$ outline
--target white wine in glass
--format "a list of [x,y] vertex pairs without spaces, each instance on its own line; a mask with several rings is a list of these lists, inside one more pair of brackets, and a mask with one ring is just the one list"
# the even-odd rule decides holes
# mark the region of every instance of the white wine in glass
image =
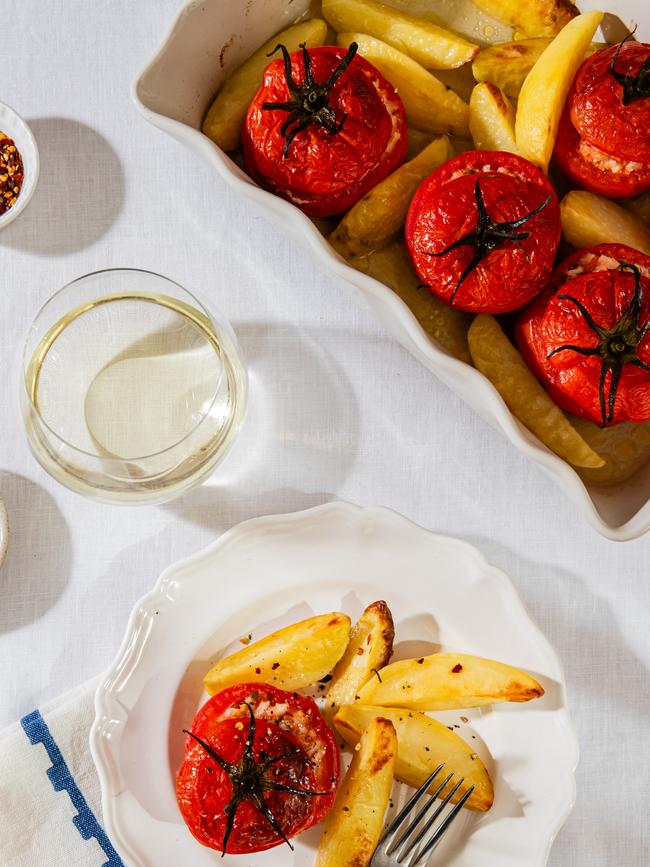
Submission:
[[88,274],[65,287],[44,305],[33,323],[26,342],[23,367],[22,408],[29,443],[38,461],[54,478],[81,494],[117,502],[160,502],[176,497],[204,479],[225,455],[240,427],[246,405],[247,379],[236,338],[228,323],[207,309],[196,298],[173,281],[147,271],[116,269]]

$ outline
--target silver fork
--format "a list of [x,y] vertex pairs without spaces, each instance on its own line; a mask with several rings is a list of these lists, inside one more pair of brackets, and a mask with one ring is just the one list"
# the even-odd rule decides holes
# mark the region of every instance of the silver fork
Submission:
[[[451,781],[454,775],[450,773],[432,794],[425,804],[413,816],[415,809],[427,791],[444,768],[442,763],[415,793],[390,824],[381,839],[371,861],[371,867],[424,867],[432,853],[474,790],[474,786],[470,787],[453,807],[444,814],[445,809],[462,786],[464,778],[458,782],[437,806],[436,799]],[[435,805],[436,809],[429,815],[430,811]]]

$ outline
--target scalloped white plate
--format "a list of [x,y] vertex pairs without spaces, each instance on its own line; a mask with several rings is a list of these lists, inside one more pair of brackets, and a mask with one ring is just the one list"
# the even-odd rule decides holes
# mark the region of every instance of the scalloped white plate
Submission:
[[[384,507],[363,509],[342,502],[289,515],[258,518],[235,527],[202,552],[164,571],[153,590],[134,608],[119,655],[96,693],[96,718],[89,740],[101,783],[105,828],[128,867],[215,867],[215,853],[200,846],[184,826],[175,802],[174,779],[183,751],[182,727],[187,727],[203,700],[201,679],[214,657],[239,646],[238,639],[252,632],[255,639],[283,625],[326,610],[344,610],[355,618],[366,604],[381,598],[389,601],[396,623],[396,658],[423,654],[439,647],[495,658],[533,672],[545,688],[545,698],[527,705],[498,705],[491,709],[436,715],[470,741],[486,762],[495,784],[495,805],[487,815],[465,813],[429,863],[453,867],[545,867],[552,842],[573,806],[578,747],[566,704],[564,680],[559,657],[528,616],[510,580],[465,542],[430,533]],[[312,867],[318,828],[298,838],[294,855],[285,846],[259,855],[227,857],[220,863],[242,867]],[[409,790],[396,784],[396,802]]]
[[[596,530],[611,539],[622,541],[638,537],[650,529],[650,464],[633,479],[610,489],[585,484],[568,464],[552,453],[512,415],[491,383],[477,370],[447,354],[422,328],[404,302],[386,285],[349,267],[334,251],[312,223],[298,208],[259,188],[238,166],[200,131],[201,121],[223,79],[272,35],[313,8],[312,0],[193,0],[181,11],[161,46],[132,85],[135,104],[146,119],[207,160],[226,183],[301,240],[307,242],[318,259],[329,270],[357,288],[357,296],[371,307],[384,328],[441,380],[472,406],[479,414],[552,477]],[[507,30],[478,11],[469,0],[438,0],[435,10],[453,26],[480,41],[488,26],[495,35],[507,39]],[[650,17],[641,0],[610,0],[609,4],[630,28],[638,23],[637,39],[650,39]],[[603,28],[612,39],[620,38],[624,28],[619,19],[607,15]],[[394,5],[426,9],[428,0],[388,0]],[[583,0],[579,4],[582,10],[602,8],[598,0]]]

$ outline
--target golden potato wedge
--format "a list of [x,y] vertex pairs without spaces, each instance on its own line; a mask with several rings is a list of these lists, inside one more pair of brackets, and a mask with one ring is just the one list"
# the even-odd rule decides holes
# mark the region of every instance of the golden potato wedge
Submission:
[[426,68],[439,69],[456,68],[472,60],[479,51],[479,47],[460,36],[422,18],[418,18],[375,0],[323,0],[322,7],[323,15],[336,32],[361,31],[377,38],[405,53]]
[[387,247],[364,258],[356,258],[349,261],[350,266],[371,276],[390,287],[408,306],[424,330],[450,354],[470,364],[471,362],[467,341],[467,336],[471,315],[450,307],[435,297],[428,289],[420,287],[420,282],[411,264],[409,256],[403,241],[397,241]]
[[546,172],[555,143],[559,121],[568,91],[603,16],[603,12],[589,12],[572,19],[560,32],[542,53],[525,79],[520,92],[515,125],[516,142],[519,153]]
[[402,232],[411,200],[421,182],[434,170],[452,157],[453,152],[447,136],[441,136],[428,145],[417,157],[405,163],[366,194],[343,218],[329,238],[331,244],[346,259],[356,256],[364,256],[387,245],[398,238]]
[[568,243],[578,249],[602,243],[619,243],[626,244],[650,255],[650,229],[641,222],[638,218],[616,203],[592,193],[584,191],[571,191],[560,201],[560,206],[563,234]]
[[512,27],[523,36],[529,37],[554,36],[579,13],[576,7],[567,0],[474,0],[475,4],[486,13]]
[[469,127],[476,149],[507,151],[513,153],[517,153],[514,128],[515,120],[515,112],[510,102],[503,92],[495,85],[490,83],[480,83],[475,86],[472,92],[469,104]]
[[[473,75],[477,82],[489,82],[496,85],[510,98],[517,98],[526,77],[542,53],[553,39],[541,37],[521,39],[511,42],[498,43],[482,48],[474,60],[472,66]],[[591,43],[584,56],[588,56],[606,47],[607,43]]]
[[326,38],[327,26],[322,19],[311,19],[294,25],[282,31],[264,44],[241,65],[226,81],[217,94],[202,123],[202,131],[220,147],[225,151],[231,151],[239,147],[241,128],[248,108],[261,84],[262,74],[271,61],[268,56],[279,42],[284,44],[290,52],[297,51],[302,43],[312,47],[323,44]]
[[429,133],[425,133],[418,130],[413,127],[409,127],[408,132],[408,141],[407,160],[411,160],[424,150],[434,139],[436,137]]
[[620,200],[619,204],[631,213],[647,227],[650,227],[650,191],[633,198],[625,200]]
[[350,633],[350,618],[343,613],[335,612],[309,618],[279,630],[218,661],[204,677],[204,687],[211,696],[232,684],[251,682],[263,682],[288,690],[303,688],[316,682],[332,671],[347,647]]
[[[351,706],[342,706],[333,720],[336,729],[347,744],[354,746],[358,742],[362,732],[375,717],[383,717],[391,721],[396,729],[398,748],[394,771],[396,779],[418,789],[439,764],[445,763],[449,769],[453,769],[456,776],[464,778],[464,784],[451,802],[456,803],[472,784],[476,788],[464,806],[471,810],[484,812],[490,809],[494,800],[493,784],[483,763],[470,745],[445,725],[419,712],[400,708],[387,708],[356,703]],[[450,783],[440,796],[445,798],[454,783]],[[433,793],[440,783],[434,782],[429,790]]]
[[382,716],[372,719],[361,735],[358,746],[345,777],[339,786],[334,804],[326,819],[316,857],[315,867],[365,867],[369,865],[382,833],[384,817],[389,801],[393,780],[393,772],[397,751],[397,738],[393,724]]
[[624,422],[608,428],[602,428],[584,419],[572,418],[572,423],[583,438],[604,460],[604,466],[595,469],[581,468],[577,471],[586,482],[610,486],[625,481],[635,475],[650,459],[650,422],[642,423]]
[[366,683],[373,673],[388,664],[393,651],[394,625],[390,610],[385,601],[377,601],[368,606],[352,629],[349,643],[344,654],[334,670],[325,701],[326,716],[331,719],[341,705],[349,704],[355,701],[359,689]]
[[385,77],[398,91],[404,105],[409,123],[423,132],[434,134],[449,134],[468,137],[469,133],[468,120],[468,105],[455,93],[421,65],[404,53],[374,37],[359,32],[345,32],[338,35],[336,44],[348,47],[354,40],[358,45],[360,54],[376,66]]
[[540,684],[528,674],[499,662],[465,654],[439,653],[415,659],[411,659],[395,662],[380,670],[359,692],[361,704],[381,705],[425,711],[478,707],[503,702],[525,702],[542,696],[544,691]]
[[493,384],[516,418],[537,436],[547,447],[574,466],[597,468],[604,466],[604,460],[588,445],[568,419],[552,400],[528,367],[520,353],[503,332],[498,322],[493,316],[482,314],[475,318],[470,327],[468,335],[469,348],[474,364]]

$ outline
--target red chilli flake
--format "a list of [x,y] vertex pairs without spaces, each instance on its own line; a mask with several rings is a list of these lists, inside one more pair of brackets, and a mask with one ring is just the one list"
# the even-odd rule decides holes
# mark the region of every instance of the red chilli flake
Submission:
[[24,168],[22,158],[12,139],[0,131],[0,216],[15,204],[24,180]]
[[459,663],[460,664],[456,664],[452,669],[452,673],[458,673],[461,671],[462,671],[463,666]]

